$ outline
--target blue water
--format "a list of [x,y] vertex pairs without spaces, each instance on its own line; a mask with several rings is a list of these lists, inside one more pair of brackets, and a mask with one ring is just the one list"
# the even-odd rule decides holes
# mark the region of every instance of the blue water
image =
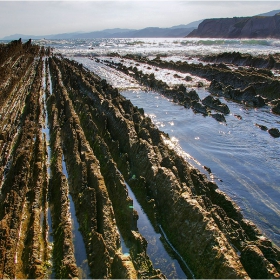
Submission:
[[[44,125],[42,129],[42,133],[46,136],[45,137],[47,148],[47,171],[48,179],[47,177],[48,184],[49,186],[49,178],[51,177],[50,162],[51,157],[50,138],[50,130],[48,126],[48,115],[46,103],[46,92],[45,94],[46,88],[46,67],[45,60],[44,58],[43,69],[43,82],[42,80],[44,92],[43,99],[44,112],[45,114]],[[52,280],[55,276],[55,274],[52,261],[52,248],[54,240],[53,239],[53,232],[52,223],[51,212],[48,201],[46,204],[47,205],[46,214],[46,218],[47,222],[48,236],[47,234],[48,240],[48,259],[47,261],[49,265],[48,270],[48,275]],[[50,75],[49,78],[50,80]]]
[[[137,227],[142,236],[148,241],[147,250],[148,255],[152,262],[155,269],[160,269],[163,274],[169,279],[186,279],[187,277],[177,260],[171,257],[166,250],[161,240],[160,240],[164,235],[156,232],[153,227],[148,217],[142,208],[130,187],[126,182],[127,191],[129,196],[133,201],[133,208],[137,211],[139,218],[137,221]],[[192,276],[192,273],[186,264],[184,269],[188,271]]]
[[[74,249],[74,254],[79,272],[79,278],[86,279],[91,278],[89,277],[90,273],[86,252],[85,245],[81,232],[79,230],[79,224],[76,215],[75,206],[71,195],[70,192],[68,196],[70,203],[70,211],[72,223],[72,230]],[[63,158],[62,163],[63,173],[66,177],[68,180],[68,173],[65,162],[64,155]]]

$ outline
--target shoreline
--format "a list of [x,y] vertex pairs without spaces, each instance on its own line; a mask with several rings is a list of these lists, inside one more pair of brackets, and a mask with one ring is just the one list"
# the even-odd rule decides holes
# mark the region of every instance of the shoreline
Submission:
[[[25,222],[34,231],[34,238],[29,241],[27,232],[23,232],[21,208],[34,211],[34,215],[40,213],[40,190],[36,189],[45,179],[41,171],[46,164],[46,158],[41,154],[44,146],[42,135],[43,106],[40,101],[43,94],[42,85],[43,60],[35,58],[47,56],[52,82],[52,94],[48,95],[47,102],[50,123],[52,156],[51,161],[52,175],[50,183],[51,191],[50,201],[55,207],[61,207],[61,211],[52,214],[54,237],[54,266],[56,274],[63,278],[78,276],[73,249],[67,211],[67,185],[63,176],[61,160],[64,152],[69,176],[69,188],[72,195],[77,217],[86,247],[89,266],[92,278],[166,278],[159,270],[154,269],[146,250],[147,242],[137,229],[137,212],[130,207],[133,202],[126,191],[125,180],[129,183],[136,197],[140,197],[147,210],[148,216],[164,230],[165,235],[193,272],[196,278],[262,278],[279,277],[280,250],[265,238],[252,222],[245,220],[236,204],[212,182],[173,151],[167,147],[162,138],[167,136],[157,129],[139,108],[133,106],[130,101],[121,96],[118,91],[93,73],[84,69],[81,64],[56,56],[51,56],[49,49],[41,49],[28,43],[23,44],[18,40],[9,45],[9,55],[3,63],[9,63],[18,69],[18,76],[8,77],[9,73],[3,73],[8,81],[3,96],[3,104],[9,102],[19,104],[15,112],[6,107],[5,118],[1,118],[1,153],[10,153],[13,157],[3,181],[0,215],[0,231],[3,238],[0,243],[2,254],[0,260],[0,277],[46,277],[44,266],[45,247],[36,243],[35,237],[44,225],[36,223],[36,218],[28,215]],[[30,242],[28,249],[33,254],[28,266],[23,269],[14,264],[14,256],[17,251],[17,243]],[[125,240],[130,246],[130,256],[123,255],[120,250],[120,236],[116,230],[116,224]],[[12,148],[12,142],[16,134],[16,128],[19,128],[20,141]],[[21,249],[20,254],[23,264],[29,254]],[[21,87],[21,101],[17,102],[16,87]],[[29,70],[36,78],[32,80],[25,75]],[[25,55],[31,59],[29,64],[24,62]],[[14,237],[14,243],[10,238],[12,232]],[[17,207],[12,207],[15,200]],[[17,181],[19,185],[10,182]],[[8,118],[14,121],[9,123]]]

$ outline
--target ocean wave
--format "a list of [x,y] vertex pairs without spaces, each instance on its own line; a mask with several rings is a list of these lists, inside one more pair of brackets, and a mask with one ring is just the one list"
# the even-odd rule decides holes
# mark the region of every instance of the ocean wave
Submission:
[[185,40],[181,42],[181,45],[204,45],[208,46],[215,45],[219,45],[223,46],[228,45],[234,45],[238,46],[243,45],[267,46],[273,46],[278,47],[280,46],[280,42],[279,40],[271,39],[224,39],[220,38],[216,39],[210,38],[206,38],[204,39],[193,39]]
[[234,39],[212,38],[115,38],[99,38],[95,39],[47,40],[38,40],[38,44],[55,48],[55,52],[60,52],[64,54],[90,55],[92,53],[99,55],[110,54],[108,53],[117,52],[121,54],[131,53],[143,55],[155,55],[159,53],[164,53],[169,55],[202,55],[214,53],[229,52],[238,51],[242,53],[249,53],[253,55],[262,54],[270,54],[280,52],[280,40],[272,39]]

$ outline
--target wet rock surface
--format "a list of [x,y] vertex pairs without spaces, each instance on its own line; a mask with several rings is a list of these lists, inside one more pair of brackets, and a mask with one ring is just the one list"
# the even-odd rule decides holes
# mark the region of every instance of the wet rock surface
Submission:
[[[239,250],[244,246],[240,244],[240,239],[245,240],[252,238],[252,231],[255,232],[254,240],[258,240],[258,233],[251,224],[244,220],[238,209],[224,194],[217,190],[215,184],[203,183],[206,179],[190,167],[181,159],[164,148],[159,132],[150,121],[146,120],[140,111],[135,110],[131,104],[116,93],[110,86],[103,83],[104,95],[97,98],[97,94],[86,94],[87,104],[91,104],[89,99],[93,98],[95,106],[94,112],[100,119],[106,117],[100,127],[108,131],[112,139],[119,142],[119,153],[111,153],[117,163],[121,162],[118,166],[122,173],[128,180],[133,177],[133,185],[149,195],[155,202],[155,207],[157,222],[161,223],[173,244],[184,248],[178,250],[183,255],[194,270],[199,271],[197,275],[206,275],[206,269],[209,277],[209,267],[204,270],[200,267],[207,267],[203,260],[208,247],[203,247],[204,234],[207,240],[213,238],[213,244],[221,242],[228,244],[228,240],[218,239],[204,229],[213,222],[216,226],[215,228],[219,233],[228,232],[230,240]],[[217,260],[217,266],[221,266],[219,271],[213,269],[213,277],[225,277],[231,275],[237,277],[243,277],[247,274],[243,269],[235,250],[229,245],[225,245],[227,249],[225,254],[221,252],[221,259]],[[204,253],[195,261],[190,259],[187,252],[194,252],[200,246]],[[186,240],[195,234],[200,237],[199,246],[194,241],[192,247]],[[111,138],[104,137],[109,149],[115,150],[115,144],[112,148]],[[216,209],[207,219],[205,215],[210,205]],[[201,221],[200,214],[206,225],[194,226],[193,221]],[[240,230],[240,236],[235,237],[236,225]],[[120,160],[119,154],[125,154],[126,164],[122,162],[123,156]],[[215,254],[212,246],[208,255]],[[171,159],[171,165],[167,163],[166,158]],[[174,233],[174,228],[179,227],[178,232]],[[113,110],[117,104],[117,111]],[[188,215],[193,216],[187,220]],[[193,196],[199,196],[193,200]],[[64,76],[69,76],[71,72]],[[188,244],[185,248],[183,244]]]
[[280,101],[278,98],[277,100],[273,100],[271,103],[272,107],[272,109],[271,109],[273,113],[280,115]]
[[[243,90],[251,86],[255,91],[255,95],[259,95],[263,98],[266,98],[270,100],[279,98],[279,88],[280,86],[279,79],[273,75],[270,69],[278,69],[279,63],[270,63],[266,61],[280,61],[277,54],[273,56],[271,55],[267,58],[262,59],[265,61],[262,66],[260,62],[255,65],[252,61],[252,68],[240,67],[236,68],[230,67],[230,68],[226,65],[213,63],[204,65],[201,63],[197,64],[179,61],[175,62],[171,61],[161,60],[159,56],[152,60],[145,57],[140,57],[136,55],[130,55],[130,54],[123,57],[146,63],[161,68],[179,71],[182,73],[187,73],[201,77],[211,81],[215,80],[220,83],[226,86],[230,86],[236,89]],[[219,62],[220,62],[218,55],[211,59],[206,57],[205,60],[215,61],[214,58]],[[220,55],[221,56],[225,56],[228,54],[226,53]],[[258,60],[255,56],[252,60]],[[234,56],[235,52],[231,55]],[[241,56],[244,55],[237,53]],[[204,60],[202,56],[201,60]]]
[[[159,56],[151,60],[144,56],[129,54],[122,56],[116,53],[110,54],[110,56],[132,60],[136,62],[142,63],[156,67],[157,71],[160,69],[167,69],[189,74],[205,79],[211,82],[208,90],[213,95],[243,104],[249,107],[259,108],[270,105],[272,113],[279,114],[279,106],[277,102],[279,97],[280,87],[278,76],[274,76],[273,71],[278,69],[280,64],[280,60],[277,54],[266,56],[253,57],[252,55],[235,53],[225,53],[217,55],[203,57],[199,57],[200,60],[210,62],[209,64],[197,64],[179,61],[175,62],[165,60],[161,60]],[[188,109],[192,108],[194,112],[213,117],[220,122],[226,122],[226,115],[230,113],[226,105],[219,100],[214,101],[214,97],[209,97],[203,101],[208,103],[208,105],[202,103],[199,97],[193,99],[189,94],[196,91],[193,89],[190,90],[183,85],[170,87],[165,82],[156,79],[153,73],[149,74],[145,74],[134,66],[125,66],[122,62],[116,63],[112,61],[104,60],[106,61],[99,60],[99,62],[114,68],[134,78],[144,85],[159,92],[172,100]],[[203,83],[198,82],[196,88],[203,87]]]
[[280,69],[280,58],[278,54],[271,55],[265,56],[253,56],[249,54],[244,54],[239,52],[235,52],[229,53],[230,52],[226,52],[221,54],[204,56],[202,60],[207,62],[222,63],[232,64],[238,66],[247,66],[262,69],[267,69],[265,70],[256,70],[260,72],[265,73],[270,76],[274,75],[270,72],[269,68],[270,69]]
[[209,95],[210,96],[208,96],[202,100],[202,104],[207,105],[209,107],[221,112],[225,114],[228,114],[230,111],[227,105],[222,103],[218,98],[215,98]]
[[[204,278],[279,278],[280,251],[257,228],[252,222],[244,219],[238,206],[212,182],[167,146],[168,136],[156,128],[149,118],[145,117],[143,110],[135,107],[114,88],[78,63],[64,58],[52,56],[46,59],[46,69],[50,69],[52,92],[47,94],[47,105],[51,140],[50,181],[46,173],[47,163],[45,138],[42,133],[44,114],[41,98],[43,94],[42,79],[43,59],[34,59],[50,53],[35,46],[17,41],[5,47],[14,47],[31,58],[30,69],[22,71],[23,83],[15,82],[21,94],[15,95],[8,85],[3,89],[7,90],[0,107],[2,111],[17,100],[14,110],[7,110],[1,119],[0,153],[7,156],[2,161],[0,212],[0,278],[48,278],[50,273],[46,269],[48,245],[44,233],[47,227],[45,204],[46,196],[50,205],[54,243],[52,252],[53,272],[57,278],[75,278],[80,276],[75,256],[69,209],[69,193],[75,205],[76,215],[86,250],[91,278],[167,278],[160,270],[154,268],[147,251],[147,241],[139,232],[137,226],[138,215],[129,196],[125,181],[130,185],[145,209],[154,227],[162,230],[177,253],[191,270],[185,272],[189,277]],[[142,81],[163,89],[186,107],[190,106],[205,114],[209,113],[207,106],[223,106],[215,97],[208,98],[206,106],[201,103],[195,91],[187,91],[184,85],[171,89],[151,76],[139,75]],[[129,248],[129,255],[122,254],[120,233]],[[17,52],[13,48],[8,58],[9,62]],[[65,159],[67,176],[63,170],[63,159]],[[248,89],[242,95],[251,96]],[[212,88],[219,88],[217,82]]]
[[[227,105],[223,104],[216,98],[210,97],[203,100],[205,101],[201,101],[195,89],[188,90],[183,84],[177,85],[173,87],[168,86],[165,82],[156,79],[153,73],[151,74],[144,74],[135,67],[127,67],[121,63],[116,63],[108,61],[105,61],[106,65],[107,65],[135,78],[137,80],[142,84],[146,86],[159,92],[168,98],[172,99],[173,102],[182,105],[187,109],[191,108],[195,113],[199,113],[205,116],[211,115],[218,121],[226,122],[225,118],[223,114],[228,114],[229,112]],[[203,87],[203,82],[198,82],[196,88]],[[222,113],[215,113],[211,114],[211,109],[215,110]],[[178,75],[174,73],[174,77],[178,77]],[[100,60],[97,61],[101,62]],[[143,59],[140,60],[143,61]]]
[[280,131],[276,128],[272,128],[268,130],[269,134],[274,137],[276,138],[280,137]]

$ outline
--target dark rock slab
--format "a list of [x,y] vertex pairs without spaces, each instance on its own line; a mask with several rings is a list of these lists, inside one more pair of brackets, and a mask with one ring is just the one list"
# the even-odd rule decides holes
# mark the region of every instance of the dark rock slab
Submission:
[[271,109],[273,113],[280,115],[280,99],[276,100],[275,99],[272,103],[271,101],[272,107],[272,109]]
[[257,124],[254,125],[258,127],[262,130],[267,131],[268,129],[266,126],[255,123]]
[[269,134],[275,138],[276,138],[280,137],[280,131],[276,128],[272,128],[268,130]]
[[202,100],[202,104],[203,104],[217,111],[219,111],[225,114],[229,114],[230,112],[230,111],[227,105],[222,103],[218,98],[214,98],[213,96],[209,95]]

